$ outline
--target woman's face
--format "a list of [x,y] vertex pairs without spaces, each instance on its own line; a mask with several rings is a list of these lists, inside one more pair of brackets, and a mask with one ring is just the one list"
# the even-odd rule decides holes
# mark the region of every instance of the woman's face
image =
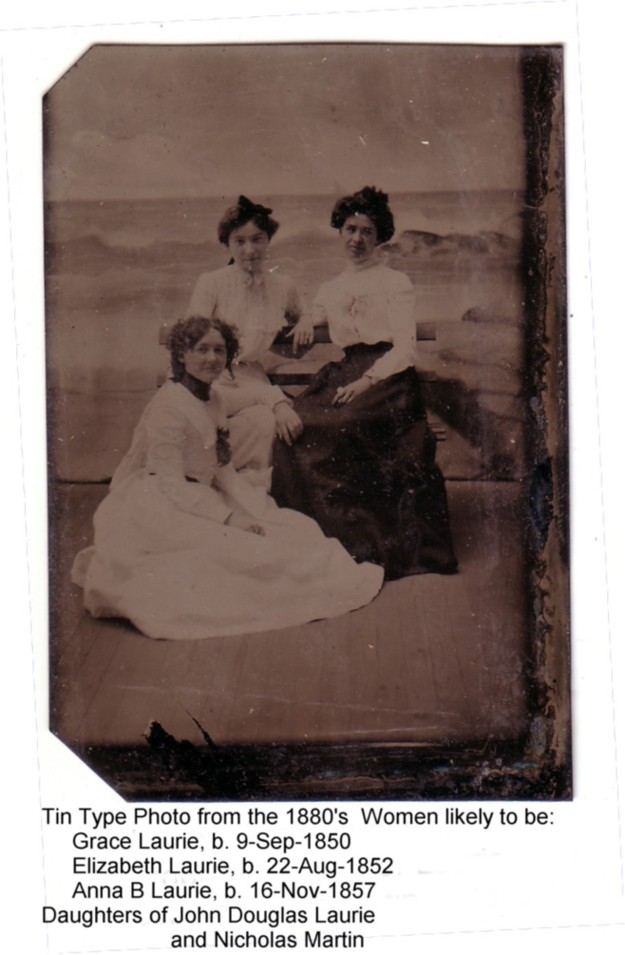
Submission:
[[183,353],[181,361],[187,373],[196,379],[207,384],[211,384],[219,377],[226,367],[227,357],[226,343],[221,333],[215,329],[210,329],[194,346]]
[[363,263],[370,259],[375,251],[377,242],[377,229],[372,220],[364,214],[356,214],[346,219],[340,232],[348,260],[357,263]]
[[261,271],[268,251],[269,239],[268,235],[252,221],[232,231],[228,241],[228,248],[234,259],[237,266],[242,270],[253,273]]

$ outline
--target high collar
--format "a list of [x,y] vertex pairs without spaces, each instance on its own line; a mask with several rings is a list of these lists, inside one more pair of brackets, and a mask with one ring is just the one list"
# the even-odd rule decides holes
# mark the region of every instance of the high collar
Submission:
[[346,261],[345,271],[350,272],[363,272],[381,264],[381,257],[377,249],[369,258],[362,262],[355,262],[351,260]]
[[234,263],[232,267],[236,275],[238,280],[244,287],[251,288],[265,288],[266,276],[263,271],[257,272],[251,272],[241,269]]
[[180,384],[195,397],[204,402],[208,401],[210,398],[211,385],[196,378],[185,371],[179,380]]

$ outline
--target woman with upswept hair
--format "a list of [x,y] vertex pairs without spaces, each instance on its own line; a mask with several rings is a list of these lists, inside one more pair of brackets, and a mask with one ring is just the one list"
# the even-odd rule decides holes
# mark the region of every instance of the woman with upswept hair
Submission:
[[413,286],[406,275],[383,264],[378,247],[392,238],[395,226],[386,193],[368,186],[339,200],[332,211],[331,226],[338,231],[346,262],[343,272],[320,287],[311,314],[300,320],[293,334],[295,346],[308,345],[313,339],[315,325],[327,324],[332,341],[344,349],[343,360],[325,365],[293,406],[304,425],[303,434],[291,449],[275,444],[272,493],[279,503],[311,515],[328,535],[337,537],[354,557],[382,565],[388,579],[426,572],[453,573],[457,566],[450,537],[445,485],[435,461],[435,439],[427,423],[416,370],[416,322]]
[[[241,348],[232,375],[224,376],[217,386],[227,400],[234,463],[237,468],[269,469],[271,462],[271,452],[274,434],[289,446],[301,434],[302,424],[289,399],[279,388],[271,385],[262,365],[279,331],[287,324],[294,324],[301,316],[301,306],[294,282],[288,276],[264,270],[271,240],[280,226],[272,215],[272,210],[241,195],[236,204],[228,209],[219,222],[217,231],[219,242],[229,252],[230,260],[223,268],[199,275],[186,315],[219,316],[237,329]],[[266,419],[259,421],[261,413],[256,405],[259,400],[271,414],[267,428]]]
[[149,637],[179,640],[253,633],[296,625],[315,619],[337,616],[367,604],[381,588],[383,576],[379,567],[354,562],[337,540],[328,540],[313,520],[293,511],[279,508],[262,487],[255,485],[231,466],[225,410],[214,384],[236,359],[239,345],[234,329],[217,317],[190,316],[172,327],[167,344],[171,357],[172,375],[149,403],[136,428],[130,449],[114,474],[109,494],[95,512],[95,544],[77,555],[71,578],[84,589],[85,607],[96,617],[125,617]]

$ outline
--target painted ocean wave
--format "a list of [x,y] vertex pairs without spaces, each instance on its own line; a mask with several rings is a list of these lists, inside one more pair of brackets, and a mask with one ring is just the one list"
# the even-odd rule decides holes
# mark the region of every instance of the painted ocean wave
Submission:
[[[225,266],[229,253],[212,237],[226,201],[211,199],[49,203],[46,210],[46,291],[48,383],[57,436],[56,473],[64,478],[89,480],[109,476],[129,441],[136,418],[168,368],[167,354],[159,343],[159,328],[183,315],[200,272]],[[389,265],[406,273],[415,284],[415,319],[438,325],[438,341],[422,345],[420,363],[439,377],[440,414],[448,418],[449,438],[438,454],[447,476],[515,475],[522,464],[522,410],[518,399],[523,356],[522,334],[523,298],[520,264],[522,207],[512,193],[391,196],[398,231],[381,251]],[[273,206],[282,226],[270,246],[268,266],[294,278],[306,309],[321,284],[344,268],[339,237],[327,224],[334,197],[252,197]]]

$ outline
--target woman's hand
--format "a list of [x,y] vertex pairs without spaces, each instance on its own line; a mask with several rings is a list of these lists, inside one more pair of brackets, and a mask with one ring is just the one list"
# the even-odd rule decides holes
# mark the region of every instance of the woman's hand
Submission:
[[276,421],[276,435],[289,446],[303,433],[303,424],[298,414],[294,411],[289,402],[285,400],[274,406],[274,413]]
[[302,317],[289,334],[293,339],[293,353],[296,354],[300,348],[305,348],[311,346],[314,342],[314,331],[315,327],[311,317]]
[[335,405],[342,405],[350,402],[356,397],[368,390],[372,386],[373,382],[371,378],[363,377],[343,387],[339,387],[336,392],[332,404]]
[[250,516],[242,512],[232,512],[225,521],[225,525],[250,533],[256,534],[260,536],[266,536],[265,528],[261,524],[255,523],[250,523]]

